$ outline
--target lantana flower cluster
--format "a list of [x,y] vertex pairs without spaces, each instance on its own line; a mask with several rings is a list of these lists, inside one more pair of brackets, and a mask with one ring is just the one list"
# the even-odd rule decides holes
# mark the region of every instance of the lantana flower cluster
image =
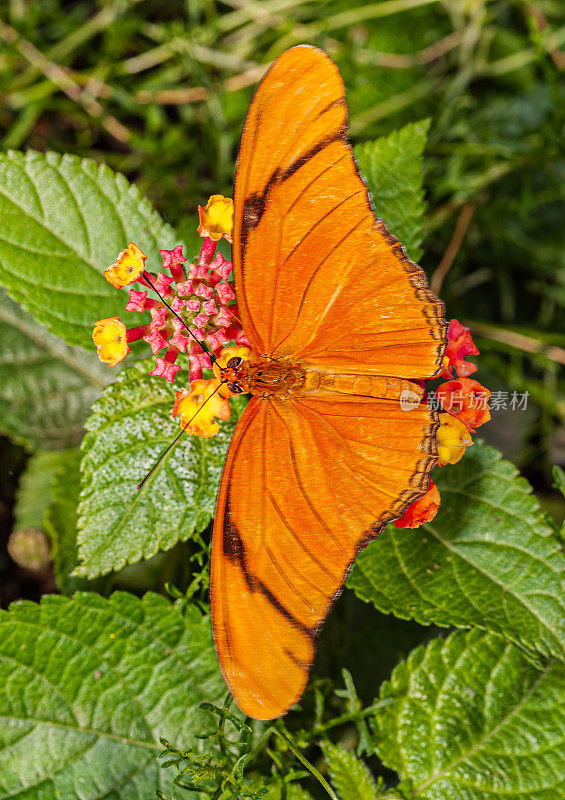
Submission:
[[[488,406],[490,392],[476,380],[468,377],[478,369],[476,364],[464,360],[467,356],[480,354],[472,340],[469,328],[465,327],[457,319],[451,319],[448,328],[448,341],[440,373],[437,377],[450,379],[438,386],[432,394],[424,396],[423,402],[434,402],[439,414],[439,426],[436,436],[438,456],[437,467],[458,463],[467,448],[473,444],[471,435],[481,425],[490,420],[490,412]],[[393,522],[397,528],[414,528],[425,522],[430,522],[436,515],[441,502],[440,493],[434,482],[430,480],[429,489],[422,497],[410,504],[401,517]]]
[[[233,201],[218,194],[211,197],[205,208],[199,208],[200,223],[198,231],[204,240],[196,263],[188,263],[180,245],[171,250],[160,250],[164,268],[156,275],[145,270],[147,255],[132,242],[104,272],[106,279],[117,288],[131,285],[126,311],[150,312],[151,322],[128,328],[119,317],[111,317],[95,322],[93,338],[101,361],[113,367],[125,358],[132,342],[143,339],[157,356],[155,369],[150,373],[172,382],[181,366],[176,363],[180,353],[187,353],[191,380],[202,380],[202,369],[212,367],[209,356],[197,342],[203,342],[206,349],[217,357],[230,340],[242,345],[248,343],[238,318],[234,292],[229,279],[233,264],[215,251],[221,237],[230,241],[233,222]],[[142,290],[132,287],[134,283],[143,285]]]

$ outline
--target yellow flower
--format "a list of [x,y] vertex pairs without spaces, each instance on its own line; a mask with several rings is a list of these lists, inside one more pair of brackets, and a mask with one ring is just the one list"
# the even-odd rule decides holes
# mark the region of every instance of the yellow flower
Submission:
[[200,223],[197,230],[201,237],[208,237],[214,241],[217,241],[224,236],[231,244],[232,240],[233,223],[234,211],[233,200],[220,195],[213,195],[209,199],[205,207],[198,206],[199,218]]
[[120,253],[116,261],[104,271],[104,275],[107,281],[111,283],[117,289],[137,281],[144,270],[147,257],[139,247],[135,243],[130,242],[127,248]]
[[127,331],[125,326],[118,317],[113,317],[97,321],[94,326],[92,337],[97,349],[98,356],[101,362],[108,363],[109,367],[113,367],[122,360],[130,350],[130,348],[127,343]]
[[221,397],[217,391],[219,384],[217,379],[198,379],[190,382],[189,390],[185,389],[175,392],[175,402],[173,407],[172,416],[180,416],[181,426],[191,434],[208,438],[219,432],[219,425],[214,418],[225,420],[229,419],[231,412],[228,400]]
[[462,457],[467,446],[471,446],[473,443],[468,427],[451,413],[440,413],[439,416],[440,425],[436,434],[439,459],[438,463],[441,465],[457,463]]

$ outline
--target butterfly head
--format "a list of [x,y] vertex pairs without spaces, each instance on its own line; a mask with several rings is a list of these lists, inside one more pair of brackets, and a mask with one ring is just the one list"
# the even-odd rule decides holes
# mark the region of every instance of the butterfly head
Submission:
[[223,372],[224,379],[227,381],[227,387],[232,394],[238,394],[243,393],[247,390],[244,387],[246,383],[246,375],[244,374],[243,367],[245,363],[243,358],[239,356],[235,356],[230,358]]
[[253,359],[252,351],[248,348],[243,346],[233,346],[224,349],[214,366],[214,371],[217,377],[221,379],[230,395],[235,395],[250,392],[251,379],[250,364]]

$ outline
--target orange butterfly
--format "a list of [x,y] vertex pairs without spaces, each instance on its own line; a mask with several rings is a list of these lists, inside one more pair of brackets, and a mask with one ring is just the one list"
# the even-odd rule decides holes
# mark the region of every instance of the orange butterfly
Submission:
[[439,371],[446,340],[443,305],[427,287],[425,275],[375,216],[347,139],[347,112],[343,83],[336,66],[321,50],[300,45],[285,52],[271,67],[255,93],[244,125],[235,178],[234,261],[235,292],[243,327],[256,359],[231,358],[226,373],[234,391],[250,391],[253,396],[236,427],[222,473],[213,536],[211,575],[211,605],[215,645],[223,676],[239,708],[252,717],[269,720],[284,713],[302,695],[314,654],[316,637],[357,553],[426,489],[436,458],[437,413],[419,403],[408,413],[399,403],[400,394],[409,390],[421,398],[423,390],[410,379],[429,377]]

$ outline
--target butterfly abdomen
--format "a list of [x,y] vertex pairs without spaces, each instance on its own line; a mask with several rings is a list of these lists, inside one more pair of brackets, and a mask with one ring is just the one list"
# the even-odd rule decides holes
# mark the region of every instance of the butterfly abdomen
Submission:
[[[333,393],[392,400],[400,400],[408,394],[415,397],[422,398],[424,391],[419,385],[407,380],[389,377],[369,375],[362,375],[331,373],[321,373],[318,388],[318,392],[329,392]],[[308,383],[309,370],[305,381]]]

